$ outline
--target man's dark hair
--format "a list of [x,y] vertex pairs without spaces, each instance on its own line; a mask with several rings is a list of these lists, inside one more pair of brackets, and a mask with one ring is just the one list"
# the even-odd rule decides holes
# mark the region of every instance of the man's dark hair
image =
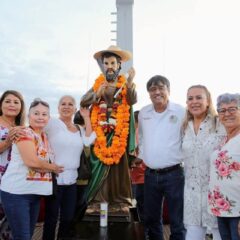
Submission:
[[156,75],[151,78],[150,79],[147,83],[146,88],[147,86],[147,91],[149,91],[150,87],[154,86],[158,86],[159,84],[160,83],[161,83],[167,87],[169,91],[170,89],[170,83],[168,79],[160,75]]

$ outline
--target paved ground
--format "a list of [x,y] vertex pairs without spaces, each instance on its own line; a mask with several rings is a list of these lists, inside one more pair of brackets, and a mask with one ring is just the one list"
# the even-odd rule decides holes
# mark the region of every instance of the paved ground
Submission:
[[[41,240],[42,234],[42,228],[43,224],[42,223],[38,223],[36,226],[33,238],[33,240]],[[164,240],[169,240],[169,238],[170,232],[169,225],[164,225]],[[210,236],[206,236],[206,240],[211,240],[212,238]],[[132,240],[136,240],[138,239],[134,239]]]
[[[33,238],[33,240],[41,240],[42,232],[42,228],[43,224],[42,223],[38,223],[36,226]],[[169,225],[164,225],[164,239],[167,240],[169,239],[169,235],[170,231],[169,229]],[[136,240],[138,239],[134,239],[132,240]],[[101,239],[100,237],[99,239]]]

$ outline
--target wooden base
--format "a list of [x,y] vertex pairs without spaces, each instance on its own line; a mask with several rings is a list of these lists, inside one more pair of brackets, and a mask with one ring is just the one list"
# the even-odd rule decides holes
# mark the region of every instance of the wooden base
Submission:
[[[128,223],[132,221],[139,221],[139,219],[137,213],[137,209],[134,207],[130,207],[129,210],[129,212],[108,212],[108,222],[128,222]],[[86,212],[84,217],[82,221],[97,222],[100,220],[100,214],[99,212],[89,213]]]
[[[131,222],[131,215],[130,213],[126,215],[127,214],[119,214],[115,213],[117,214],[109,214],[108,217],[108,222],[129,222],[127,223]],[[83,219],[83,221],[95,222],[99,222],[100,216],[99,214],[86,214]]]

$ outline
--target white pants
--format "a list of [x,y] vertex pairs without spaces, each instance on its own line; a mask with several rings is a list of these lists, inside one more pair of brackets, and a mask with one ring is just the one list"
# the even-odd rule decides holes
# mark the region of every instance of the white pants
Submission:
[[[185,226],[187,231],[185,240],[205,240],[205,237],[207,229],[206,227],[192,225],[188,225],[186,226]],[[219,232],[217,228],[214,228],[210,230],[213,235],[213,240],[221,240],[221,238]]]

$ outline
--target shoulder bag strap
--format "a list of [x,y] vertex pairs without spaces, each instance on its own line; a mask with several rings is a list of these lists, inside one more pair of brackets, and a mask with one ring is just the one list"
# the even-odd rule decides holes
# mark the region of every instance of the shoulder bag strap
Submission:
[[76,127],[79,131],[81,137],[82,137],[81,130],[80,126],[77,124],[75,124]]

